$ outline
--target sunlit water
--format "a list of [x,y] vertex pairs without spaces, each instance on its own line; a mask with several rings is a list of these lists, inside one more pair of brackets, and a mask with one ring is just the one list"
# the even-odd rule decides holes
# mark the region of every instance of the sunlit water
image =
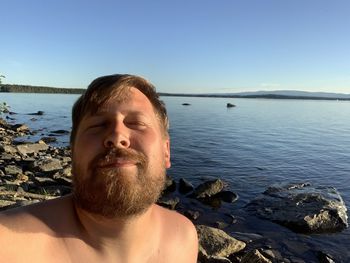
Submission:
[[[224,207],[237,216],[241,215],[246,218],[245,222],[227,229],[232,232],[253,232],[262,234],[278,243],[282,242],[285,247],[292,250],[300,243],[304,243],[315,250],[322,250],[337,256],[339,261],[347,262],[350,257],[348,250],[350,246],[350,233],[349,229],[337,234],[308,236],[296,234],[281,227],[248,216],[242,207],[275,182],[309,182],[316,186],[332,186],[338,189],[346,204],[350,204],[350,102],[330,101],[245,99],[163,97],[169,112],[172,156],[172,168],[167,172],[175,178],[185,177],[197,185],[204,178],[219,177],[226,181],[231,189],[241,197],[234,205]],[[0,93],[0,102],[5,101],[11,106],[11,110],[19,114],[10,116],[15,118],[14,123],[25,122],[32,130],[39,130],[38,134],[30,139],[35,140],[48,135],[51,131],[60,129],[71,130],[71,106],[79,95],[27,94]],[[58,136],[58,145],[68,145],[68,136]],[[312,256],[308,250],[299,255],[311,260]],[[42,116],[26,115],[40,110],[46,113]],[[226,102],[234,103],[238,107],[227,109]],[[181,106],[185,102],[190,103],[190,106]],[[34,117],[36,121],[30,121]]]

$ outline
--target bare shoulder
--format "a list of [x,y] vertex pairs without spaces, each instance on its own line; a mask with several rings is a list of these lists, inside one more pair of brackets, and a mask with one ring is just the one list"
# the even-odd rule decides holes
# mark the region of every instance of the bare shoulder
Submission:
[[192,222],[189,219],[177,212],[173,211],[160,207],[158,207],[161,216],[162,234],[164,243],[168,245],[167,249],[169,249],[170,253],[175,258],[174,262],[196,262],[197,258],[198,250],[198,238],[196,229]]

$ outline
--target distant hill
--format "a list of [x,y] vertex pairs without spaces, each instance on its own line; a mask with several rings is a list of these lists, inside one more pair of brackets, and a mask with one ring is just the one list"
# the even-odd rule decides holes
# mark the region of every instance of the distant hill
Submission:
[[297,99],[320,100],[350,100],[350,94],[335,93],[315,92],[309,92],[290,90],[279,90],[277,91],[263,91],[251,92],[229,93],[216,93],[196,94],[192,94],[160,93],[161,96],[172,96],[195,97],[208,97],[229,98],[255,98],[278,99]]
[[249,92],[231,93],[231,95],[250,96],[256,96],[277,95],[282,96],[303,97],[312,97],[327,98],[331,98],[340,99],[338,98],[350,99],[350,94],[337,93],[319,92],[309,92],[293,90],[277,90],[275,91],[263,91]]

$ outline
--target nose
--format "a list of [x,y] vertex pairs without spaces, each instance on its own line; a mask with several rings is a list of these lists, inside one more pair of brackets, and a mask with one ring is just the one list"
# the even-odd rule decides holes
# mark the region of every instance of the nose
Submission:
[[112,147],[119,148],[129,148],[130,144],[129,133],[128,135],[127,127],[122,123],[116,123],[108,132],[104,140],[104,146],[107,148],[114,148]]

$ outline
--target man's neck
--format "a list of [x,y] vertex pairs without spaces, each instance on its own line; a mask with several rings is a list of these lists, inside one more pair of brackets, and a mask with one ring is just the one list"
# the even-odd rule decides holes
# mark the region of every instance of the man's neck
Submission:
[[152,226],[157,225],[156,221],[157,219],[154,212],[157,206],[153,205],[140,215],[124,218],[118,218],[118,217],[111,219],[89,213],[75,205],[76,212],[85,240],[89,244],[100,253],[113,256],[111,253],[115,253],[116,256],[123,258],[127,258],[134,255],[136,252],[141,250],[150,251],[157,241],[151,239],[156,235],[157,228]]

